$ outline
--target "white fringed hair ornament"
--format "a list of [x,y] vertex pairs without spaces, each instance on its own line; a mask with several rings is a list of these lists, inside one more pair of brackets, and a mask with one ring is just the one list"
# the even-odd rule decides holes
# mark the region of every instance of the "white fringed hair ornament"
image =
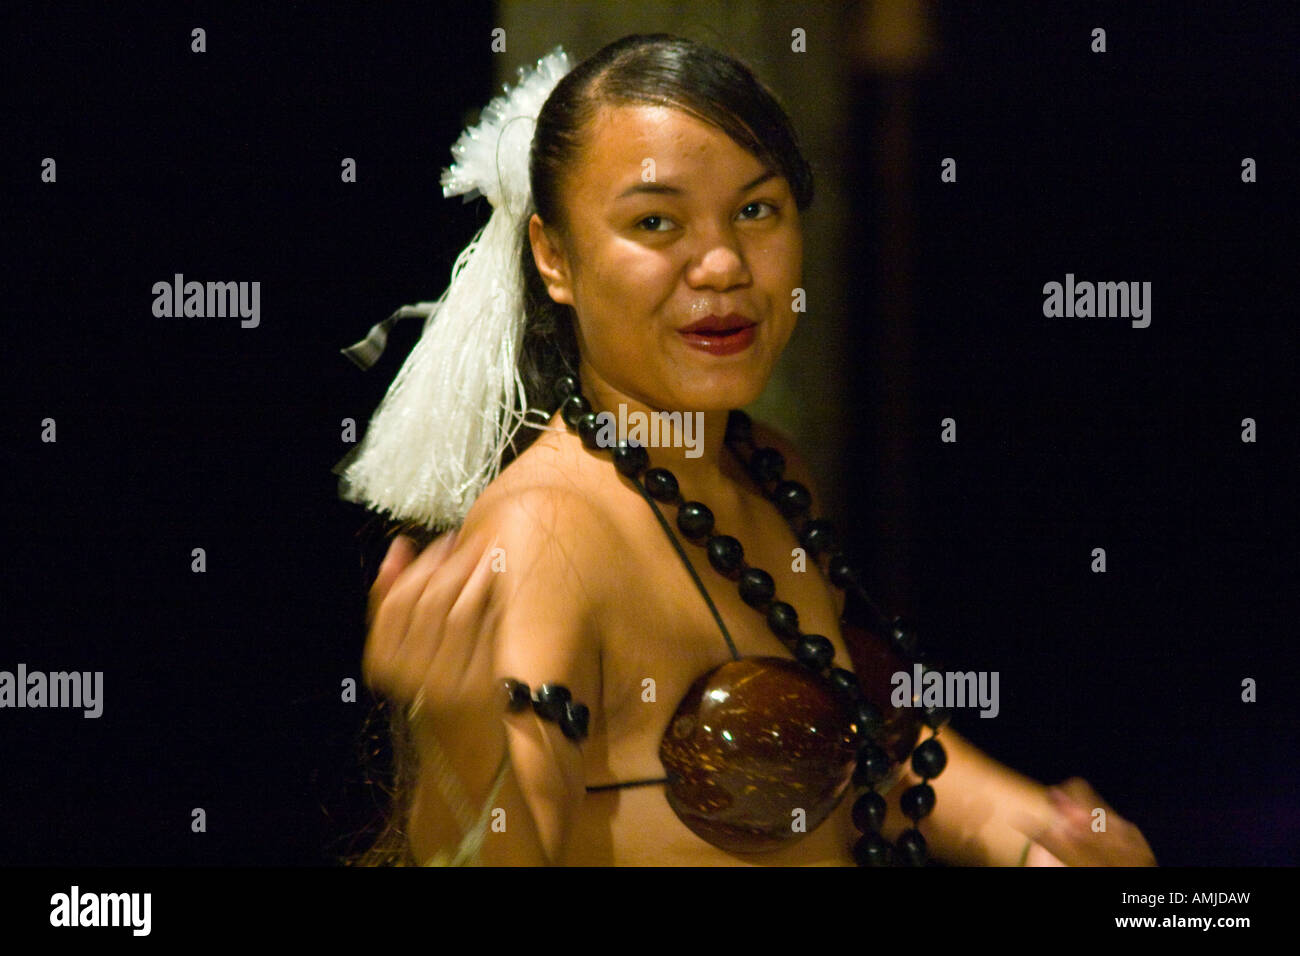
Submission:
[[[396,520],[414,520],[436,531],[460,525],[480,493],[499,473],[502,456],[520,426],[543,427],[548,416],[530,407],[518,366],[524,331],[524,294],[517,242],[524,215],[531,206],[528,161],[537,115],[556,84],[571,69],[566,53],[558,45],[529,71],[521,66],[516,87],[493,99],[482,112],[478,125],[466,129],[452,148],[454,163],[441,176],[444,197],[484,195],[494,209],[488,221],[455,260],[448,288],[438,300],[405,306],[371,329],[366,338],[341,352],[366,370],[383,351],[389,329],[399,319],[424,316],[424,329],[371,420],[361,444],[332,469],[340,476],[339,497],[386,513]],[[542,426],[527,420],[528,414],[542,415]]]

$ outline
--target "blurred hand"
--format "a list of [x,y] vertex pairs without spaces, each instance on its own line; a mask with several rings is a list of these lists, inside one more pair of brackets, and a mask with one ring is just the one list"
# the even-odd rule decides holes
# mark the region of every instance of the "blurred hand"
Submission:
[[[1048,795],[1056,811],[1048,821],[1028,825],[1022,831],[1034,841],[1025,866],[1098,866],[1125,867],[1158,865],[1149,845],[1137,827],[1121,816],[1082,778],[1072,778],[1055,787],[1048,788]],[[1096,807],[1105,810],[1105,831],[1093,831],[1093,812]]]
[[447,532],[417,555],[414,541],[399,535],[393,540],[369,594],[367,618],[369,630],[363,654],[363,673],[369,686],[400,702],[417,705],[415,718],[429,722],[442,734],[460,735],[461,730],[471,731],[480,723],[498,723],[504,710],[504,693],[493,678],[493,643],[490,623],[491,547],[477,553],[463,546],[457,531]]

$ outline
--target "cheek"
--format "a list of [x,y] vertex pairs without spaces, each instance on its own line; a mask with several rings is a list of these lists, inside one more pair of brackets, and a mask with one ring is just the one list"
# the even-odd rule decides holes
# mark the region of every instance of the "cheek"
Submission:
[[606,366],[604,374],[617,374],[614,369],[621,369],[624,374],[649,367],[645,357],[655,350],[658,321],[654,313],[655,303],[662,298],[661,271],[642,251],[607,247],[597,255],[588,255],[585,266],[574,279],[583,332],[593,360]]
[[802,269],[802,244],[799,235],[793,236],[775,237],[765,251],[767,256],[766,279],[764,283],[776,309],[789,309],[793,299],[794,290],[803,286]]
[[797,284],[802,272],[802,234],[796,231],[786,239],[783,245],[783,250],[785,273],[796,281],[791,284]]
[[616,245],[597,260],[586,276],[585,297],[592,312],[616,323],[626,330],[631,324],[650,333],[657,322],[652,314],[671,293],[674,273],[671,265],[645,249],[631,245],[620,248]]

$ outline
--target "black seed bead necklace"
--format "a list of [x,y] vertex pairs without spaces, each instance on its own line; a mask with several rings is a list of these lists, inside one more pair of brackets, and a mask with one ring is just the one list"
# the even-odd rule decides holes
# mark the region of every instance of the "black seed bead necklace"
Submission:
[[[825,636],[801,633],[795,608],[776,599],[774,579],[766,572],[745,563],[741,544],[734,537],[714,533],[712,512],[701,502],[684,500],[675,477],[668,469],[650,467],[647,450],[636,443],[622,443],[612,449],[613,462],[619,473],[630,480],[647,501],[703,595],[735,660],[741,657],[712,600],[656,502],[677,507],[676,526],[689,541],[704,548],[714,569],[737,583],[741,600],[764,615],[769,627],[805,667],[830,684],[852,717],[857,749],[853,785],[861,790],[852,807],[852,820],[862,834],[852,849],[859,866],[925,865],[929,851],[917,824],[935,808],[935,792],[928,782],[942,772],[948,758],[936,735],[949,716],[942,708],[924,707],[922,720],[933,733],[911,753],[911,769],[923,782],[908,788],[901,797],[902,812],[914,822],[892,846],[881,832],[888,804],[876,788],[889,774],[893,761],[883,745],[884,720],[880,710],[865,696],[853,671],[833,666],[834,647]],[[911,662],[923,662],[914,634],[898,617],[888,622],[863,589],[860,570],[837,545],[831,523],[810,517],[811,494],[801,483],[783,480],[784,458],[776,448],[754,448],[751,419],[740,410],[730,411],[725,435],[727,447],[744,463],[750,476],[788,522],[801,546],[819,563],[824,556],[830,581],[853,597],[876,618],[875,633],[887,633],[894,651]],[[599,450],[599,421],[572,376],[563,376],[555,385],[562,418],[590,450]],[[571,701],[566,688],[546,684],[533,704],[538,713],[560,723],[567,736],[580,740],[586,729],[586,707]],[[513,709],[527,706],[531,696],[526,686],[507,687]]]

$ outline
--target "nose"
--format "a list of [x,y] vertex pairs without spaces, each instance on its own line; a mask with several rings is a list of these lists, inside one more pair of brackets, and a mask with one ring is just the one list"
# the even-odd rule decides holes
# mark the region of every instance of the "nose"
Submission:
[[698,252],[693,258],[687,270],[686,281],[691,287],[724,290],[749,284],[752,280],[742,248],[733,230],[723,227],[700,236]]

